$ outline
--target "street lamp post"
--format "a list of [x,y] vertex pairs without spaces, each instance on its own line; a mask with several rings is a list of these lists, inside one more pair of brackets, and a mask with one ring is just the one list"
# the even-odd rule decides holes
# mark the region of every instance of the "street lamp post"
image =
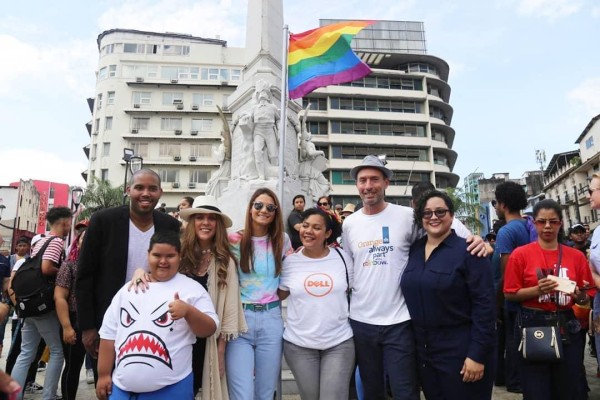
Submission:
[[73,236],[74,238],[73,230],[74,232],[75,220],[77,215],[77,211],[81,203],[82,198],[83,194],[83,189],[80,187],[74,187],[71,191],[71,206],[74,207],[74,213],[73,211],[74,220],[71,226],[71,230],[69,233],[69,237],[68,242],[70,246],[72,238]]
[[126,201],[127,195],[127,185],[128,171],[131,171],[132,175],[138,171],[143,168],[143,158],[139,156],[134,155],[134,150],[130,148],[124,148],[123,152],[124,154],[122,159],[124,160],[126,164],[125,167],[123,195],[122,204],[124,205]]

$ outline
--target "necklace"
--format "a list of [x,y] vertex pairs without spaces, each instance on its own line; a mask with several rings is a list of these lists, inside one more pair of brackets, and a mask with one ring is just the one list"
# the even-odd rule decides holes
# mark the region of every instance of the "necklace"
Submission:
[[213,254],[211,249],[204,249],[206,250],[201,250],[200,264],[196,274],[199,276],[204,276],[207,272],[209,266],[212,259]]
[[201,250],[201,254],[203,255],[208,254],[212,254],[212,250],[210,248],[208,249]]

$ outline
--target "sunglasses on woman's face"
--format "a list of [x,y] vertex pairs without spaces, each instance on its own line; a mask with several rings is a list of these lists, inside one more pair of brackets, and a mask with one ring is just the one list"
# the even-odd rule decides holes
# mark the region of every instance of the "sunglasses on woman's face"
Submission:
[[447,209],[437,209],[432,211],[430,210],[423,211],[423,218],[426,219],[430,219],[434,215],[434,213],[437,218],[444,218],[449,210]]
[[323,206],[327,206],[330,204],[327,202],[319,202],[318,205]]
[[258,211],[261,211],[264,207],[270,213],[272,213],[276,211],[277,210],[277,206],[274,204],[266,204],[266,205],[262,202],[254,202],[253,204],[253,208]]

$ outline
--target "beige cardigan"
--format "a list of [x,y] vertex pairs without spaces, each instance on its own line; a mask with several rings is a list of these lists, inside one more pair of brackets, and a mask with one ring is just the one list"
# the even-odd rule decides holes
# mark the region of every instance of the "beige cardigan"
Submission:
[[203,400],[229,400],[226,376],[220,377],[219,372],[217,338],[221,337],[227,341],[235,339],[241,334],[248,331],[242,307],[237,269],[234,261],[230,260],[227,272],[227,284],[225,288],[219,288],[214,257],[208,269],[208,292],[220,321],[219,327],[214,334],[206,339],[206,348],[203,366],[202,395]]

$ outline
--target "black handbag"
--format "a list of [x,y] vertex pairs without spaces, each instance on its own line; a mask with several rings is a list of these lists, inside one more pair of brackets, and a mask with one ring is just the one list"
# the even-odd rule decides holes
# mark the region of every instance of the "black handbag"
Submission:
[[563,349],[560,330],[557,326],[542,326],[540,327],[528,327],[522,328],[522,338],[519,346],[519,350],[522,354],[523,358],[529,361],[543,361],[547,362],[554,361],[561,361],[563,357]]
[[[561,361],[563,357],[563,352],[562,339],[558,322],[558,318],[551,325],[547,326],[522,327],[522,332],[521,341],[518,350],[522,355],[525,360],[530,361],[548,362],[557,361]],[[560,273],[562,257],[562,248],[560,244],[558,248],[559,252],[557,264],[557,277]]]

